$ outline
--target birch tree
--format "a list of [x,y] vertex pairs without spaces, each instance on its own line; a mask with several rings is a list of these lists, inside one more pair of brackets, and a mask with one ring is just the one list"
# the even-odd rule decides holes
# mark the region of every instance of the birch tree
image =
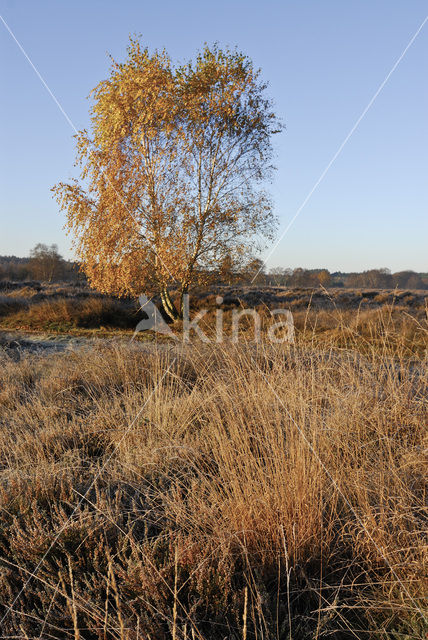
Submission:
[[182,315],[182,304],[174,305],[170,293],[173,288],[182,299],[193,283],[203,284],[226,256],[239,256],[272,238],[276,223],[266,186],[273,172],[271,136],[282,129],[266,93],[266,86],[249,58],[239,52],[206,46],[191,62],[175,66],[165,51],[151,53],[136,40],[131,39],[126,60],[122,63],[113,61],[109,77],[98,84],[92,92],[91,127],[77,135],[77,164],[80,168],[80,179],[70,183],[60,183],[53,188],[60,206],[66,212],[66,227],[74,236],[76,253],[91,285],[104,292],[120,295],[160,294],[165,312],[173,321]]

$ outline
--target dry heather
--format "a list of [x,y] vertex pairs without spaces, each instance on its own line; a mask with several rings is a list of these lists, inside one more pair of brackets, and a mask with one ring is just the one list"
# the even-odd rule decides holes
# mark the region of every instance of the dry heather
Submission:
[[62,297],[50,299],[37,300],[15,297],[0,296],[0,328],[9,329],[41,330],[56,332],[67,332],[74,329],[89,329],[110,327],[117,329],[134,329],[138,321],[138,307],[135,301],[122,301],[112,298],[96,296],[87,296],[80,298]]
[[427,357],[386,349],[345,350],[326,344],[314,348],[308,343],[293,347],[237,345],[174,347],[109,346],[58,356],[26,357],[17,363],[3,356],[0,378],[0,431],[2,529],[0,535],[0,592],[2,637],[142,640],[213,639],[401,638],[426,638],[426,610],[425,469],[427,445]]
[[[341,341],[341,346],[354,348],[357,336],[367,340],[371,345],[375,340],[382,344],[386,332],[389,340],[395,334],[395,342],[410,351],[425,349],[428,294],[424,291],[398,291],[327,289],[303,289],[235,287],[193,290],[190,300],[190,314],[192,319],[198,311],[207,312],[200,325],[211,333],[216,327],[216,313],[220,308],[224,314],[224,325],[229,336],[233,312],[250,308],[257,310],[266,329],[270,321],[272,309],[287,309],[293,313],[297,329],[305,334],[307,339],[324,342]],[[53,285],[17,287],[9,283],[9,287],[0,298],[0,330],[41,331],[55,333],[89,333],[110,334],[115,331],[132,333],[136,325],[143,317],[137,300],[127,298],[121,299],[103,295],[87,288],[67,285]],[[240,323],[244,333],[246,325],[252,332],[252,321],[244,318]],[[220,306],[216,303],[220,292],[223,300]],[[160,301],[155,296],[154,301],[160,307]]]

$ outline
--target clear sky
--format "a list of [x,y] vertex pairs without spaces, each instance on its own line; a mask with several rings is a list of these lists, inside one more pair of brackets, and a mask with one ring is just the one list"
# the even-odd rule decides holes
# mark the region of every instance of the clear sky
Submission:
[[[427,0],[286,0],[278,1],[130,0],[0,0],[0,13],[78,130],[88,126],[89,91],[109,73],[108,51],[117,59],[124,58],[129,34],[139,33],[150,48],[166,48],[173,58],[184,61],[206,42],[239,47],[262,69],[277,110],[286,125],[286,131],[275,139],[278,169],[272,189],[282,234],[428,13]],[[268,260],[268,266],[301,267],[348,271],[382,267],[428,271],[428,21],[303,209]],[[37,242],[57,243],[63,256],[72,257],[70,240],[63,231],[64,220],[49,190],[56,182],[75,176],[73,130],[2,23],[0,22],[1,95],[0,254],[25,256]]]

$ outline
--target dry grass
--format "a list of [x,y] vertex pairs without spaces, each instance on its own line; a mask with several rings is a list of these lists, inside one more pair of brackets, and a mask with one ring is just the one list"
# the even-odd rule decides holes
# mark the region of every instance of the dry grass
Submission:
[[65,332],[77,328],[95,328],[112,327],[120,329],[133,329],[138,321],[138,305],[133,301],[128,300],[123,301],[108,297],[90,296],[79,298],[68,297],[55,299],[45,299],[34,302],[26,298],[1,296],[0,301],[0,326],[9,329],[41,330],[57,332]]
[[[408,339],[408,347],[413,350],[422,346],[421,333],[417,325],[426,323],[428,298],[426,291],[398,291],[323,289],[295,289],[277,288],[223,287],[220,291],[224,301],[220,306],[224,313],[225,329],[230,328],[233,311],[246,308],[256,308],[264,322],[269,325],[270,309],[288,309],[293,313],[297,328],[305,333],[306,337],[312,340],[312,333],[336,341],[347,336],[343,346],[353,345],[351,337],[358,334],[368,337],[371,342],[376,337],[367,333],[375,328],[381,339],[385,331],[391,336],[394,331],[398,337]],[[139,310],[138,300],[120,299],[102,295],[87,288],[69,285],[51,284],[42,286],[13,287],[0,296],[0,327],[8,330],[47,331],[58,333],[90,329],[132,331],[143,316]],[[193,290],[190,300],[191,318],[200,310],[208,310],[201,324],[209,331],[215,327],[215,314],[219,307],[216,302],[219,291],[212,289]],[[241,324],[252,329],[251,322],[243,320]]]
[[0,378],[0,505],[2,509],[0,595],[2,637],[144,640],[249,638],[272,639],[358,638],[401,639],[426,638],[426,595],[425,482],[427,443],[427,358],[384,333],[384,339],[370,347],[370,336],[381,334],[381,328],[365,319],[364,332],[356,325],[341,336],[364,345],[364,350],[344,350],[341,341],[326,343],[305,322],[296,347],[237,345],[145,348],[113,345],[98,349],[42,358],[27,357],[16,363],[3,356]]

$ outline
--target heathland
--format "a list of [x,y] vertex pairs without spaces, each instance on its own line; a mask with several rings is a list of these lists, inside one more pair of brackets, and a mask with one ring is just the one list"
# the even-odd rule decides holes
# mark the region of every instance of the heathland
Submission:
[[[333,638],[426,639],[427,626],[426,468],[427,456],[427,291],[262,288],[234,287],[198,292],[191,300],[191,314],[208,309],[199,325],[212,337],[219,308],[223,312],[224,342],[205,344],[195,336],[188,345],[149,333],[129,341],[141,317],[137,302],[93,294],[83,287],[55,285],[18,287],[4,289],[0,301],[0,327],[3,331],[0,378],[0,499],[2,525],[0,535],[0,625],[2,637],[140,640],[185,639],[282,639]],[[273,308],[288,309],[294,315],[295,343],[275,344],[266,339]],[[58,353],[26,349],[26,340],[38,335],[47,337],[72,336],[83,339],[77,346]],[[251,318],[243,318],[238,342],[228,339],[233,309],[257,308],[263,323],[260,342],[254,342]]]

